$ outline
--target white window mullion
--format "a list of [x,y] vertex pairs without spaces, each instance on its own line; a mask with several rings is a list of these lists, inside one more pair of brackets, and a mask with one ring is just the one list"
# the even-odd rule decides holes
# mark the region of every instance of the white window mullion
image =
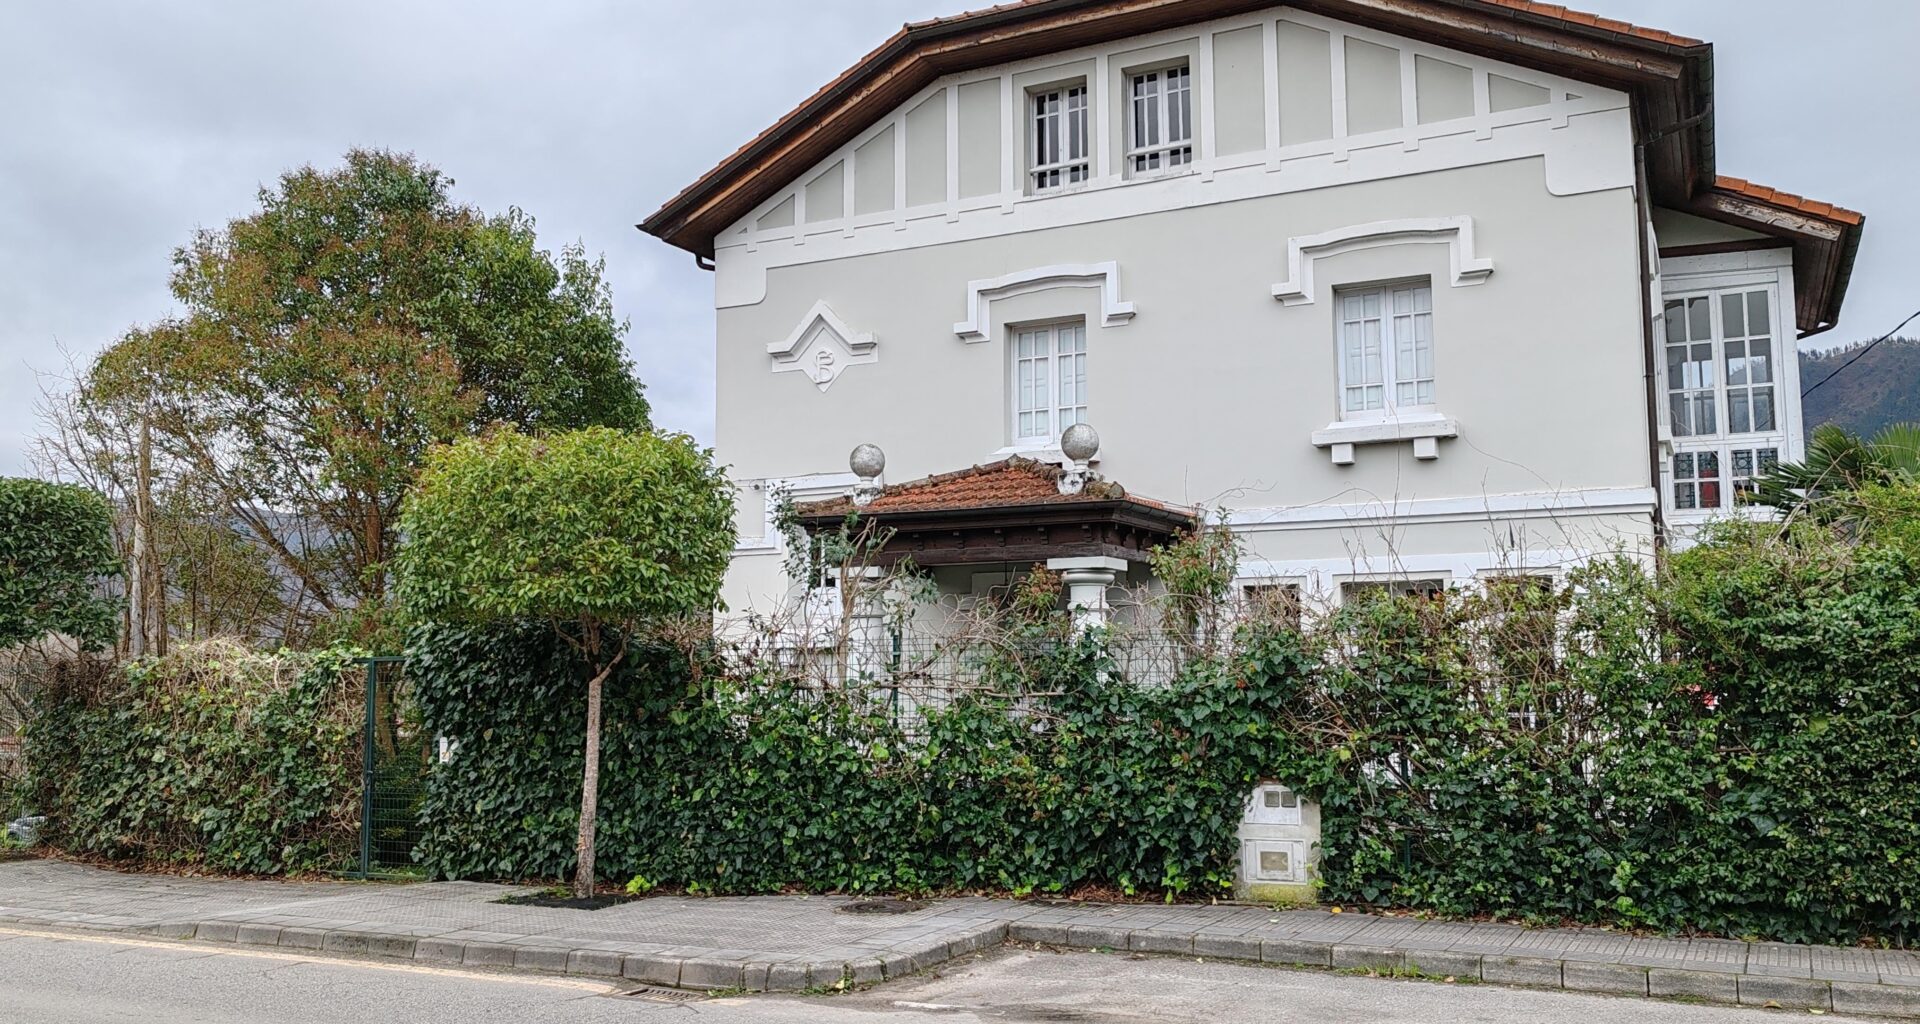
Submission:
[[1403,411],[1430,410],[1436,405],[1431,295],[1430,286],[1418,286],[1342,292],[1339,297],[1339,360],[1343,419],[1370,419],[1394,417]]
[[1156,172],[1192,163],[1194,137],[1192,80],[1190,67],[1182,65],[1160,70],[1130,74],[1127,161],[1132,173]]
[[1090,152],[1087,135],[1090,122],[1086,86],[1078,85],[1030,94],[1034,139],[1030,180],[1034,191],[1046,191],[1068,184],[1082,183],[1088,179]]
[[1086,421],[1088,393],[1085,324],[1076,322],[1019,330],[1014,337],[1012,378],[1014,399],[1013,441],[1020,444],[1053,444],[1066,427]]

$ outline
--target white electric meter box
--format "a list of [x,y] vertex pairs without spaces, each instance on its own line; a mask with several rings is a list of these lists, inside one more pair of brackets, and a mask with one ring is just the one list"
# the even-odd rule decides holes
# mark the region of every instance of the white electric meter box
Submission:
[[1236,892],[1240,899],[1310,903],[1316,900],[1314,883],[1317,873],[1320,838],[1320,807],[1282,784],[1267,782],[1255,787],[1248,799],[1239,829],[1240,853]]

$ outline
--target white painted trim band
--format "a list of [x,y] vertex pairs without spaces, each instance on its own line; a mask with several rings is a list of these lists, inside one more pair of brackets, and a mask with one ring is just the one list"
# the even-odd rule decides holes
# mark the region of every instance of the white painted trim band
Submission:
[[1658,501],[1658,493],[1651,487],[1599,488],[1547,492],[1529,492],[1462,497],[1413,499],[1234,510],[1227,515],[1227,525],[1236,530],[1310,528],[1395,522],[1476,521],[1491,519],[1534,518],[1566,514],[1590,515],[1650,512]]

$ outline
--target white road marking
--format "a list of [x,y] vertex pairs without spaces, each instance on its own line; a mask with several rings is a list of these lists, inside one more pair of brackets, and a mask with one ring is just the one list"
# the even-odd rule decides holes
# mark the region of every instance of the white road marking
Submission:
[[560,977],[483,972],[408,963],[325,957],[242,947],[222,947],[109,935],[96,935],[57,931],[41,931],[0,927],[0,936],[159,949],[204,955],[232,956],[297,964],[331,965],[401,973],[420,974],[583,991],[602,994],[618,991],[615,987],[604,983]]

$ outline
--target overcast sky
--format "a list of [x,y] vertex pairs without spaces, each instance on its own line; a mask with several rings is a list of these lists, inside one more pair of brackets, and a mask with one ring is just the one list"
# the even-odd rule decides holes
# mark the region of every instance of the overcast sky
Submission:
[[[634,229],[633,224],[907,21],[958,11],[970,0],[462,0],[0,1],[0,474],[25,472],[41,372],[64,369],[63,348],[82,361],[130,327],[169,315],[168,255],[194,231],[251,212],[257,187],[297,164],[333,165],[352,146],[408,150],[454,177],[456,198],[493,212],[515,204],[535,216],[545,248],[577,241],[606,256],[617,312],[633,322],[628,344],[662,425],[711,441],[713,416],[711,279],[688,256]],[[1914,85],[1912,40],[1920,36],[1920,2],[1875,0],[1590,0],[1572,5],[1715,42],[1719,170],[1864,211],[1870,219],[1840,328],[1815,340],[1820,345],[1875,337],[1920,305],[1920,204],[1911,181],[1920,151],[1920,88]]]

